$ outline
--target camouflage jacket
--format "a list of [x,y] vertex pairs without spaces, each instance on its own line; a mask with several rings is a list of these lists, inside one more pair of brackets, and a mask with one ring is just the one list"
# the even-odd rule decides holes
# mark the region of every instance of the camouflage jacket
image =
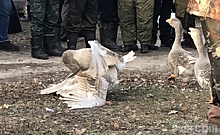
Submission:
[[220,20],[220,0],[189,0],[189,2],[187,6],[187,12],[190,12],[188,13],[193,14],[197,16],[207,17],[212,19],[219,20]]

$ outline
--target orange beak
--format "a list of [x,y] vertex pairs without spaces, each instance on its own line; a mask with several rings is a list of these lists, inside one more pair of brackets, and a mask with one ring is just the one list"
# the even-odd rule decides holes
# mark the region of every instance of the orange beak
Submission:
[[172,19],[171,21],[171,19],[167,19],[166,22],[170,24],[171,24]]

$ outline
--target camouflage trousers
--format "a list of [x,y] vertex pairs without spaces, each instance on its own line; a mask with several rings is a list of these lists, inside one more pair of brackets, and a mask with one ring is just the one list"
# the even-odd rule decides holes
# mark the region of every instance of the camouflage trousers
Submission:
[[69,32],[79,32],[82,28],[82,26],[84,30],[91,31],[95,31],[96,29],[96,25],[98,21],[98,0],[68,0],[69,6],[68,18],[67,19],[66,30]]
[[122,39],[124,45],[131,45],[136,44],[137,39],[142,44],[150,44],[152,31],[153,21],[153,15],[154,1],[152,0],[147,0],[149,1],[143,0],[118,0],[118,14],[120,22],[121,35]]
[[54,35],[54,29],[57,25],[59,17],[59,4],[60,0],[31,0],[30,3],[31,23],[30,21],[31,35],[33,37],[40,36],[45,34],[46,35]]
[[202,26],[206,40],[206,44],[208,45],[209,57],[211,63],[212,71],[212,75],[211,79],[213,80],[213,97],[215,98],[214,100],[214,104],[219,104],[220,106],[220,20],[215,20],[207,18],[206,17],[205,21],[202,21]]

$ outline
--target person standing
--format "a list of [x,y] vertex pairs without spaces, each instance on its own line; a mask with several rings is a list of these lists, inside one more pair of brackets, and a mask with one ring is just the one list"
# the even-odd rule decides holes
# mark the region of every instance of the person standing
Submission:
[[190,14],[186,12],[188,2],[190,1],[188,0],[175,0],[176,16],[181,22],[183,26],[183,27],[186,31],[183,36],[183,42],[182,40],[181,44],[183,47],[196,48],[193,41],[191,37],[187,32],[189,27],[191,27],[195,28],[195,15]]
[[67,34],[68,40],[67,44],[68,48],[68,49],[75,50],[76,48],[77,40],[79,32],[83,29],[85,42],[86,43],[86,47],[90,47],[89,43],[87,42],[90,40],[95,40],[96,38],[96,25],[98,21],[98,0],[70,0],[68,1],[69,5],[69,9],[66,27]]
[[149,49],[154,50],[158,50],[158,46],[150,46],[151,41],[152,29],[153,22],[152,19],[153,15],[154,1],[150,0],[151,1],[141,0],[137,1],[129,0],[118,0],[118,12],[122,39],[124,46],[121,50],[121,52],[128,52],[132,50],[135,51],[139,50],[137,44],[136,46],[137,40],[140,42],[141,46],[141,53],[147,53]]
[[157,22],[159,16],[160,16],[159,20],[159,24],[160,36],[159,35],[161,42],[161,47],[171,47],[170,35],[171,33],[171,26],[165,21],[169,18],[170,18],[172,6],[173,4],[173,0],[154,0],[154,8],[153,23],[152,38],[152,42],[151,42],[153,45],[156,44],[157,38],[158,23]]
[[58,20],[59,16],[59,4],[60,0],[30,0],[30,9],[31,19],[30,23],[31,33],[31,44],[32,48],[31,51],[31,55],[33,58],[42,59],[48,59],[50,55],[51,56],[62,56],[63,51],[59,51],[55,45],[55,28],[57,25]]
[[8,32],[10,20],[10,15],[12,11],[12,4],[13,4],[11,0],[1,0],[0,3],[0,50],[16,51],[19,50],[19,46],[13,45],[15,44],[10,43],[8,36]]
[[60,21],[61,25],[60,23],[61,30],[61,34],[60,37],[61,35],[61,40],[65,42],[67,41],[67,37],[66,26],[68,15],[69,9],[69,5],[68,0],[61,0],[60,7],[61,12],[60,10],[61,14],[60,12],[61,23]]
[[220,0],[210,1],[205,0],[201,0],[198,4],[196,0],[190,0],[187,7],[187,11],[191,14],[193,14],[200,17],[201,22],[204,35],[206,39],[206,45],[208,45],[208,52],[209,58],[211,65],[211,75],[212,89],[213,101],[213,105],[209,110],[207,114],[208,118],[209,129],[207,135],[219,135],[220,133],[220,50]]
[[100,43],[107,48],[111,50],[119,51],[121,48],[121,46],[117,45],[117,37],[119,21],[118,17],[118,13],[117,0],[100,0],[98,1],[99,19],[99,27],[100,39]]
[[64,21],[63,20],[62,11],[64,10],[63,7],[64,3],[68,0],[60,0],[59,5],[59,18],[57,24],[57,26],[55,28],[55,35],[54,33],[55,37],[55,45],[58,50],[62,52],[65,50],[62,46],[60,40],[61,42],[61,33],[63,32],[60,32],[65,30],[61,28],[64,28],[61,26]]

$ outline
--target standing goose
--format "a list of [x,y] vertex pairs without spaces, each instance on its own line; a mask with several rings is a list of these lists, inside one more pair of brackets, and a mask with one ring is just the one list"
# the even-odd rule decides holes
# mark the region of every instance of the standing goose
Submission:
[[63,60],[65,64],[73,73],[67,77],[64,81],[60,83],[48,88],[41,91],[41,94],[48,94],[56,92],[56,93],[63,97],[59,98],[66,103],[70,109],[83,108],[88,108],[105,105],[106,100],[107,90],[111,88],[118,83],[118,72],[122,71],[128,62],[133,61],[136,57],[133,51],[130,52],[126,55],[122,57],[118,54],[104,47],[96,41],[89,41],[91,48],[89,49],[85,49],[68,51],[64,52],[63,56]]
[[202,89],[207,90],[209,90],[210,97],[210,101],[206,102],[209,103],[213,103],[213,99],[211,85],[210,79],[211,73],[211,67],[210,62],[209,60],[207,51],[203,43],[201,34],[199,30],[194,28],[189,28],[190,32],[188,32],[191,36],[196,46],[199,56],[199,57],[196,62],[194,66],[194,68],[196,79],[198,83]]
[[195,59],[191,54],[192,53],[185,50],[181,47],[181,40],[183,35],[184,29],[183,31],[182,25],[179,19],[175,18],[171,18],[166,20],[175,30],[175,39],[171,49],[168,55],[168,61],[172,68],[173,72],[168,79],[171,80],[175,80],[175,77],[179,76],[182,78],[183,82],[182,86],[186,86],[189,82],[190,77],[194,74],[194,65],[196,61],[196,57]]

